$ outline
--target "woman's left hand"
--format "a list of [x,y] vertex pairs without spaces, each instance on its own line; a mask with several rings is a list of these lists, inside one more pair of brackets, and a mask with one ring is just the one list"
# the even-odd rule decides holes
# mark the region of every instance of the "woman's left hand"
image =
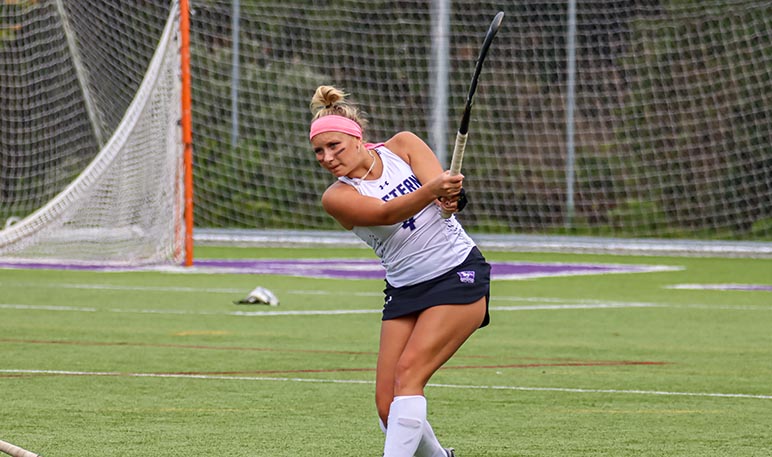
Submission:
[[458,194],[452,196],[446,197],[440,197],[436,200],[436,204],[444,211],[452,213],[462,211],[466,205],[467,202],[466,193],[463,187],[461,190]]
[[436,202],[438,206],[440,206],[442,210],[448,212],[453,213],[458,211],[459,194],[447,197],[439,197]]

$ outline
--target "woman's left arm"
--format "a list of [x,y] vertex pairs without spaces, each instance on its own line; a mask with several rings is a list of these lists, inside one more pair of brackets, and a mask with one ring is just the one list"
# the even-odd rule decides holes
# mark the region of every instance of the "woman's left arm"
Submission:
[[410,165],[416,176],[421,183],[426,183],[439,174],[443,172],[442,166],[434,153],[428,145],[420,138],[411,132],[404,131],[395,135],[385,143],[386,147],[398,155]]
[[[411,132],[403,131],[395,135],[385,143],[385,146],[393,152],[398,155],[410,165],[416,177],[422,185],[427,183],[444,172],[438,159],[435,154],[427,144],[419,137]],[[441,205],[443,209],[451,212],[457,211],[458,194],[448,197],[440,197]]]

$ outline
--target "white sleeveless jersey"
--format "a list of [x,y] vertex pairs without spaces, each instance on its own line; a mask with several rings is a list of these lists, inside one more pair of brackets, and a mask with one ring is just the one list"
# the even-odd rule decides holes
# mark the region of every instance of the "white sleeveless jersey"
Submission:
[[[394,287],[408,286],[428,280],[441,275],[462,263],[474,247],[474,243],[453,215],[448,219],[442,219],[440,209],[433,201],[408,220],[389,226],[380,226],[354,227],[353,232],[370,246],[381,260],[382,264],[386,270],[386,280]],[[339,180],[356,188],[360,194],[387,201],[409,193],[422,186],[407,163],[387,148],[381,145],[375,148],[383,162],[383,174],[378,180],[364,180],[340,177]]]

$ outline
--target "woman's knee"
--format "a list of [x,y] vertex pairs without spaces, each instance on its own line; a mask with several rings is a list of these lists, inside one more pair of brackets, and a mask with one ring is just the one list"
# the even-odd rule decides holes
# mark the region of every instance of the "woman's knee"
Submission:
[[430,364],[429,360],[418,356],[412,357],[408,354],[403,354],[395,368],[394,386],[393,387],[396,395],[408,395],[421,394],[425,385],[433,373],[427,370]]

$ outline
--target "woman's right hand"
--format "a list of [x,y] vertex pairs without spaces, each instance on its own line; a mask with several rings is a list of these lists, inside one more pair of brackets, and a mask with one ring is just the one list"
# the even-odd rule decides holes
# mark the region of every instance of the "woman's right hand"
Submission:
[[456,196],[461,192],[464,176],[461,174],[451,175],[451,171],[447,170],[436,177],[428,184],[433,193],[439,198],[451,197]]

